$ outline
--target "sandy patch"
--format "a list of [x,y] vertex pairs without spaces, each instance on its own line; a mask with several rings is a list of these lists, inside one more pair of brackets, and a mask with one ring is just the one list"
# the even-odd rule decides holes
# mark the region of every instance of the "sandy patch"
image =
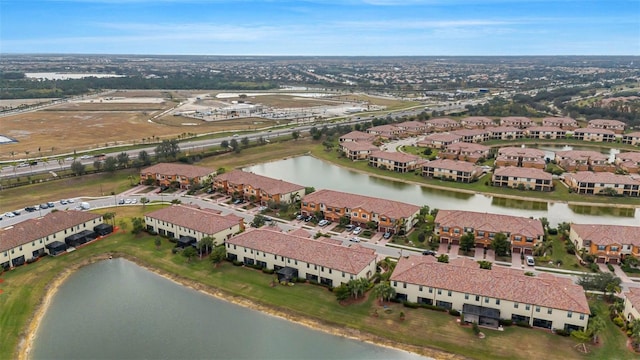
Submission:
[[45,313],[50,304],[51,300],[61,285],[72,273],[85,266],[113,257],[121,257],[133,262],[142,267],[172,281],[222,300],[287,320],[317,330],[327,333],[377,345],[410,352],[436,359],[445,359],[449,360],[466,359],[462,356],[448,353],[426,347],[414,346],[393,341],[354,329],[333,325],[305,317],[277,307],[256,303],[241,297],[230,295],[218,289],[187,279],[175,274],[163,271],[148,265],[136,258],[123,254],[104,254],[87,259],[68,268],[47,287],[45,294],[28,324],[24,337],[20,341],[18,347],[18,360],[24,360],[28,359],[39,327]]

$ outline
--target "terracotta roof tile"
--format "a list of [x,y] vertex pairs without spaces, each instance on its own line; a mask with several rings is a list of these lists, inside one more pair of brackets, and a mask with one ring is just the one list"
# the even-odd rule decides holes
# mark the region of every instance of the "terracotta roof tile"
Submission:
[[481,172],[482,168],[470,162],[453,160],[449,159],[436,159],[438,160],[427,161],[422,167],[429,167],[437,169],[443,169],[459,171],[468,172],[475,172],[473,171]]
[[528,168],[522,167],[509,166],[497,168],[494,172],[494,175],[499,176],[506,176],[511,177],[526,178],[539,179],[551,181],[552,179],[552,174],[548,173],[541,169],[535,168]]
[[216,176],[215,180],[220,180],[227,181],[234,184],[238,184],[251,185],[253,188],[260,189],[272,195],[277,194],[285,194],[301,190],[306,187],[281,180],[259,175],[249,172],[245,172],[241,170],[234,170],[229,172]]
[[542,224],[538,219],[497,214],[458,210],[440,210],[436,216],[435,222],[437,226],[444,227],[453,227],[472,228],[478,231],[511,233],[512,235],[519,234],[523,236],[537,238],[544,235]]
[[640,312],[640,288],[632,287],[630,287],[627,292],[624,293],[624,295],[633,306],[636,310]]
[[575,173],[566,173],[564,177],[572,179],[579,183],[585,182],[586,183],[593,183],[616,184],[640,185],[640,181],[637,180],[630,176],[626,175],[622,175],[604,172],[579,171]]
[[187,164],[169,163],[161,163],[142,169],[141,172],[143,174],[152,173],[150,174],[173,175],[178,175],[185,176],[191,179],[194,178],[206,176],[214,174],[215,170],[204,167],[196,166]]
[[385,215],[391,219],[407,218],[419,211],[420,207],[415,205],[384,199],[348,193],[325,189],[323,189],[307,195],[303,198],[302,202],[309,202],[317,204],[324,204],[331,207],[335,207],[352,209],[359,208],[381,215]]
[[421,160],[419,156],[398,152],[374,151],[368,156],[371,158],[376,158],[393,161],[397,162],[404,163]]
[[611,225],[591,224],[571,224],[571,230],[575,231],[580,238],[584,240],[588,240],[598,245],[623,244],[631,244],[636,246],[640,246],[640,227],[634,226]]
[[179,204],[147,213],[145,217],[152,218],[206,234],[212,235],[237,225],[243,220],[241,217],[231,214],[223,216],[218,211],[210,209],[201,209],[194,207]]

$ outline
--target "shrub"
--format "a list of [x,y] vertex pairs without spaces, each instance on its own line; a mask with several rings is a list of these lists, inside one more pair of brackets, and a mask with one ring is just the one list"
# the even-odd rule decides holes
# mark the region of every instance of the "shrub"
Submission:
[[528,322],[524,321],[518,321],[514,324],[519,327],[530,328],[532,327]]
[[598,272],[599,270],[599,268],[597,264],[595,263],[590,263],[589,268],[592,272]]
[[513,322],[511,319],[500,319],[499,321],[499,325],[506,326],[512,326]]
[[238,260],[233,260],[233,262],[232,262],[234,266],[239,266],[243,265],[243,262],[242,262]]
[[266,274],[274,274],[275,272],[275,270],[274,269],[262,268],[262,272]]
[[420,304],[407,301],[406,301],[402,303],[404,306],[409,308],[416,309],[420,307]]
[[459,311],[454,309],[451,309],[448,311],[450,315],[455,316],[460,316],[460,312]]
[[614,268],[611,264],[607,264],[607,268],[610,270],[608,271],[615,272]]
[[558,233],[558,232],[557,228],[549,228],[548,231],[549,234],[552,235],[557,235]]
[[473,332],[476,336],[477,335],[480,333],[480,330],[478,325],[475,321],[472,326]]
[[624,319],[619,316],[618,316],[613,319],[614,324],[619,327],[622,328],[625,326],[625,322]]
[[562,329],[554,329],[553,331],[558,335],[566,337],[570,336],[570,331],[569,331]]

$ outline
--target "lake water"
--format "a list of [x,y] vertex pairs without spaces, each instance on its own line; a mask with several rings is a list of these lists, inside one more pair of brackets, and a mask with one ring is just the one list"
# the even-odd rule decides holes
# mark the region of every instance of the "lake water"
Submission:
[[31,355],[32,359],[403,359],[412,360],[425,358],[412,353],[387,348],[324,333],[271,316],[226,302],[177,284],[123,259],[114,259],[96,263],[81,269],[69,277],[54,296],[38,330]]
[[545,201],[531,201],[496,197],[480,194],[470,194],[429,188],[407,183],[379,178],[334,165],[309,156],[303,156],[251,166],[243,169],[254,173],[291,182],[305,186],[312,186],[318,189],[328,189],[400,201],[420,206],[427,205],[431,208],[454,210],[466,210],[537,218],[546,217],[552,226],[562,222],[627,225],[640,225],[640,211],[636,208],[619,208],[603,206],[580,206],[563,203],[549,203]]

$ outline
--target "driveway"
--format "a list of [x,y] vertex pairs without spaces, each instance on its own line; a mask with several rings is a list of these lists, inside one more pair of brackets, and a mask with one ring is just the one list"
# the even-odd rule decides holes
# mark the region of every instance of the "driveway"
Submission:
[[512,268],[519,269],[523,269],[524,267],[519,253],[512,253]]
[[492,262],[494,262],[496,261],[495,252],[493,249],[487,249],[485,260]]
[[459,251],[459,245],[451,245],[451,249],[449,252],[449,258],[456,258],[460,255],[458,255]]
[[474,259],[479,260],[484,260],[484,248],[477,247],[476,246],[475,251]]

